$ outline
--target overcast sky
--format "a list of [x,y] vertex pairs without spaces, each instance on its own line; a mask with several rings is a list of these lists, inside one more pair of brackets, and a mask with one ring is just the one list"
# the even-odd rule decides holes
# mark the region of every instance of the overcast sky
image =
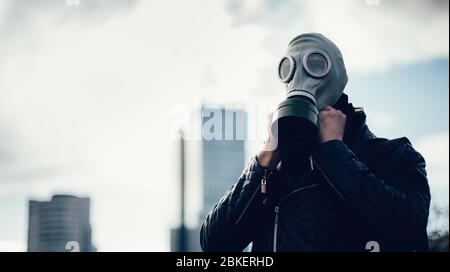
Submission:
[[[177,162],[176,144],[171,134],[175,122],[171,113],[178,107],[194,108],[200,101],[218,104],[236,104],[248,107],[256,105],[274,106],[283,96],[283,89],[276,77],[276,66],[292,37],[305,32],[321,32],[334,41],[342,51],[349,75],[349,83],[346,90],[354,104],[365,107],[370,128],[379,136],[391,138],[407,136],[426,159],[434,201],[442,206],[448,206],[449,156],[448,107],[448,1],[386,0],[321,1],[229,0],[152,1],[80,0],[80,5],[70,5],[64,0],[5,0],[0,3],[0,220],[0,250],[26,250],[27,199],[47,200],[53,193],[71,193],[92,198],[93,241],[101,251],[128,250],[158,251],[169,250],[169,228],[177,223]],[[194,224],[200,205],[198,180],[190,178],[189,224]],[[249,145],[248,154],[254,153],[254,145]]]

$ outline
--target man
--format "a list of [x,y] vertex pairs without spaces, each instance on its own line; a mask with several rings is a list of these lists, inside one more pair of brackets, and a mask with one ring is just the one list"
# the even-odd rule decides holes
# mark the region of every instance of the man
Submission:
[[[268,140],[251,162],[238,180],[210,211],[201,228],[201,245],[204,251],[241,251],[252,243],[252,251],[362,251],[371,249],[383,251],[426,251],[428,247],[426,230],[430,201],[430,195],[424,160],[406,138],[390,140],[375,137],[368,129],[365,113],[348,102],[348,96],[342,93],[347,81],[345,67],[338,48],[320,33],[298,35],[289,45],[288,54],[280,63],[280,77],[292,97],[307,97],[305,106],[312,105],[311,112],[317,107],[318,129],[315,138],[317,144],[285,147],[277,144],[278,139],[269,128]],[[320,52],[311,61],[311,65],[320,64],[318,69],[306,67],[309,60],[305,59],[312,52]],[[284,60],[288,60],[289,68],[284,68]],[[295,131],[298,127],[291,125],[290,130]],[[305,150],[312,148],[306,157]],[[321,66],[325,73],[319,71]]]

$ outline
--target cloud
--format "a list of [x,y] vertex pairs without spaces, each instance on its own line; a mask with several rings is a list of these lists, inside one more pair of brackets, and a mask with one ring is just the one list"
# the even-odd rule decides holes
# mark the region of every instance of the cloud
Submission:
[[14,154],[17,150],[18,146],[13,145],[17,142],[13,139],[15,138],[10,125],[6,122],[0,119],[0,163],[4,163],[13,160],[15,156],[15,154]]
[[432,200],[437,206],[444,207],[448,207],[449,203],[449,135],[447,131],[446,133],[434,134],[426,136],[418,140],[415,147],[424,157],[427,164],[427,169],[429,182],[432,194]]
[[348,70],[362,73],[387,69],[397,64],[406,64],[441,57],[448,57],[449,33],[448,1],[444,0],[424,1],[417,0],[385,1],[381,0],[379,5],[369,5],[365,0],[335,1],[306,1],[288,0],[284,1],[268,0],[254,0],[250,1],[226,0],[226,9],[232,18],[236,27],[247,25],[260,25],[268,29],[266,40],[266,46],[273,52],[279,55],[285,53],[279,48],[285,48],[289,40],[299,34],[306,32],[320,32],[331,38],[340,48],[343,53]]
[[391,128],[395,125],[396,121],[396,119],[394,115],[386,112],[372,112],[367,118],[368,122],[374,130],[375,131],[382,133],[386,130],[390,129]]
[[15,53],[24,54],[24,58],[37,53],[40,48],[48,46],[48,42],[53,42],[52,37],[56,30],[69,26],[89,26],[93,28],[101,25],[115,16],[128,13],[136,4],[139,0],[104,0],[86,1],[80,0],[80,6],[68,5],[65,0],[41,0],[37,1],[29,0],[5,0],[0,5],[0,35],[2,42],[0,45],[0,65],[4,65],[5,61],[9,61],[8,55]]
[[[4,102],[0,115],[0,175],[1,182],[11,182],[38,179],[44,176],[59,174],[66,169],[74,169],[74,163],[79,165],[79,162],[71,162],[67,168],[67,162],[60,163],[53,154],[43,159],[43,154],[47,153],[40,150],[35,150],[36,141],[28,139],[12,120],[18,121],[13,111],[14,105],[10,96],[12,86],[17,86],[19,74],[23,76],[28,72],[33,70],[32,66],[41,53],[55,48],[67,46],[65,42],[70,41],[74,35],[80,38],[87,33],[99,27],[116,16],[122,14],[128,14],[139,0],[109,0],[81,1],[79,6],[68,5],[65,0],[42,0],[38,1],[26,0],[5,0],[0,5],[0,37],[2,41],[0,45],[0,91]],[[26,95],[29,99],[28,92],[33,86],[24,84]],[[16,91],[22,89],[16,87]]]
[[449,205],[449,135],[447,131],[447,133],[434,134],[426,136],[419,140],[415,146],[418,151],[424,156],[427,164],[427,170],[431,193],[432,198],[432,202],[429,219],[428,230],[429,234],[435,231],[441,232],[449,230],[449,215],[448,213]]
[[17,240],[0,240],[0,252],[21,252],[26,251],[26,244],[23,242],[25,241]]

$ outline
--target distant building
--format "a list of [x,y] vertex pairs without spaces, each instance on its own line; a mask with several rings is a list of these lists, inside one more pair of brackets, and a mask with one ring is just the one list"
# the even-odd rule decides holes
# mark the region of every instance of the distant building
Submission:
[[[211,108],[204,106],[202,108],[202,121],[201,119],[203,137],[201,147],[202,161],[203,205],[203,209],[200,215],[200,223],[204,220],[209,211],[225,193],[227,189],[235,183],[242,172],[245,165],[245,136],[247,132],[246,113],[240,109]],[[212,128],[213,131],[205,131],[211,129],[208,123],[214,118],[218,117],[214,115],[219,115],[222,126]],[[214,139],[209,139],[205,136],[209,133],[213,133],[221,136],[220,140]],[[222,130],[220,132],[216,131],[218,129]]]
[[[185,230],[186,248],[186,252],[201,252],[200,239],[200,234],[198,229],[196,228],[186,228]],[[180,228],[175,228],[177,229],[171,229],[170,239],[171,241],[171,252],[179,252],[179,243],[178,245],[179,238],[179,234]]]
[[30,200],[29,205],[28,243],[28,252],[50,252],[75,251],[95,251],[91,241],[90,210],[90,202],[89,198],[83,198],[67,195],[54,195],[50,201],[40,201]]
[[[204,106],[201,107],[201,119],[202,139],[199,147],[201,156],[201,169],[200,177],[202,181],[202,211],[200,212],[198,226],[194,228],[186,228],[186,241],[187,251],[194,252],[201,251],[200,242],[200,231],[199,227],[205,218],[210,209],[216,204],[230,186],[235,183],[242,172],[245,165],[245,139],[247,131],[247,118],[246,113],[242,109]],[[178,246],[179,228],[171,229],[171,251],[179,251]]]

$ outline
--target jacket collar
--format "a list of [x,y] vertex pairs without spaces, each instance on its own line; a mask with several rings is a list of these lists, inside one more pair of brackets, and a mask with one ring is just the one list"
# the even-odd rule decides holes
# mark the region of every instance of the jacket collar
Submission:
[[368,141],[377,138],[369,129],[366,123],[366,114],[362,108],[354,107],[352,103],[349,103],[347,94],[342,94],[338,101],[333,107],[340,110],[345,114],[347,118],[344,136],[344,141],[350,149],[356,153],[359,153],[365,146]]

